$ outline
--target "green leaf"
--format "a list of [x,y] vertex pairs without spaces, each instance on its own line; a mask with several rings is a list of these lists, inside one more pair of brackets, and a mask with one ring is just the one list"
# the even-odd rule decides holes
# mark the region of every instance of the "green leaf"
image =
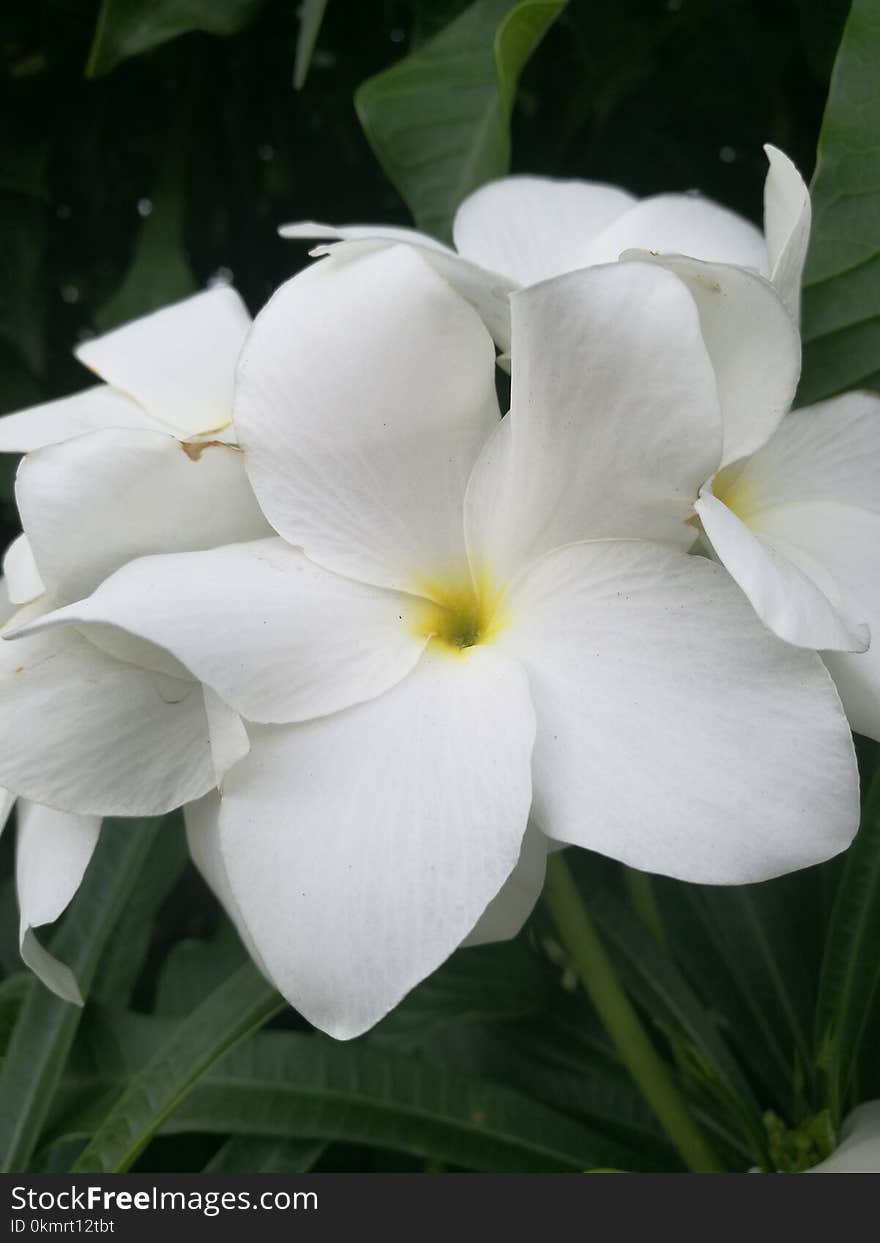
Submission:
[[224,1144],[205,1167],[203,1172],[207,1174],[256,1173],[305,1173],[311,1170],[328,1146],[320,1140],[283,1140],[267,1138],[234,1137]]
[[150,50],[191,31],[200,31],[223,36],[234,34],[249,24],[257,15],[265,0],[102,0],[101,7],[86,68],[86,76],[92,78],[106,74],[124,60]]
[[879,772],[874,778],[865,803],[860,831],[847,854],[845,866],[832,912],[821,971],[816,1016],[816,1055],[826,1088],[826,1099],[835,1127],[839,1125],[844,1108],[846,1094],[856,1062],[860,1043],[880,979],[880,776]]
[[[260,1033],[225,1058],[162,1123],[161,1134],[202,1133],[364,1143],[475,1171],[576,1171],[595,1165],[627,1166],[638,1157],[624,1145],[523,1095],[482,1078],[463,1075],[426,1058],[373,1047],[364,1041],[337,1043],[322,1036],[283,1032]],[[60,1144],[91,1132],[96,1111],[93,1101],[112,1086],[101,1074],[107,1063],[102,1036],[95,1078],[80,1072],[52,1142]],[[169,1023],[132,1015],[111,1015],[109,1020],[120,1029],[120,1039],[131,1046],[124,1059],[133,1065]]]
[[138,883],[125,907],[112,938],[101,960],[89,1001],[126,1005],[146,959],[153,933],[156,918],[163,903],[181,875],[189,857],[180,813],[173,813],[162,820],[153,847],[146,859]]
[[74,1166],[77,1172],[126,1172],[162,1124],[186,1098],[206,1072],[229,1051],[285,1007],[283,1000],[249,962],[232,975],[183,1021],[175,1026],[141,1071],[130,1080]]
[[96,325],[101,332],[106,332],[118,325],[188,296],[196,289],[196,281],[186,255],[184,243],[184,222],[185,198],[182,185],[184,169],[181,151],[175,150],[167,162],[152,200],[151,211],[141,225],[130,264],[120,285],[95,316]]
[[441,1029],[466,1023],[509,1020],[543,1012],[548,1005],[550,981],[538,957],[521,938],[507,943],[467,948],[459,951],[411,992],[370,1034],[371,1041],[406,1048],[416,1047]]
[[[83,1012],[80,1008],[61,1001],[33,978],[29,987],[10,1041],[0,1078],[0,1167],[5,1171],[25,1170],[39,1138]],[[71,967],[79,982],[83,995],[87,995],[104,949],[121,914],[137,884],[160,822],[153,820],[105,822],[98,845],[78,893],[51,942],[51,951]]]
[[875,0],[854,0],[834,67],[819,140],[817,165],[812,185],[813,219],[811,243],[805,272],[803,314],[804,369],[798,398],[802,405],[854,387],[880,387],[880,72],[880,7]]
[[48,285],[45,268],[47,229],[46,151],[42,145],[28,145],[11,136],[16,127],[11,127],[0,151],[0,341],[11,346],[26,365],[31,377],[45,371],[46,355],[45,329]]
[[327,5],[328,0],[302,0],[299,16],[300,24],[295,56],[293,83],[295,89],[300,90],[304,86]]
[[505,175],[510,165],[510,123],[519,76],[550,24],[564,8],[568,0],[478,0],[447,27],[399,63],[362,83],[355,95],[355,104],[363,129],[383,169],[407,203],[418,227],[448,241],[454,211],[463,198],[488,180]]
[[425,1054],[452,1066],[465,1062],[468,1073],[501,1083],[560,1112],[572,1115],[631,1150],[628,1167],[636,1170],[679,1169],[679,1161],[654,1116],[631,1079],[608,1048],[598,1049],[582,1037],[584,1029],[593,1030],[596,1019],[586,1000],[559,991],[547,1013],[529,1020],[480,1026],[458,1033],[458,1041],[432,1042]]
[[247,960],[247,955],[230,921],[224,918],[212,940],[187,938],[174,945],[164,961],[158,982],[154,1011],[158,1016],[166,1018],[183,1018]]
[[28,972],[19,971],[0,982],[0,1066],[4,1060],[21,1009],[31,984],[31,978]]
[[711,1018],[696,996],[679,968],[637,917],[609,891],[602,890],[591,894],[590,908],[601,929],[608,951],[627,989],[665,1035],[687,1080],[696,1088],[721,1104],[757,1157],[764,1139],[759,1106],[746,1079]]
[[[765,958],[770,945],[748,895],[657,878],[656,887],[670,943],[670,951],[726,1037],[760,1085],[762,1106],[771,1103],[788,1116],[792,1107],[792,1077],[796,1047],[801,1043],[803,1030],[802,987],[803,962],[797,965],[797,1026],[792,1029],[785,990],[792,981],[783,981],[782,996],[777,991],[779,965]],[[759,904],[764,910],[780,897],[775,881]],[[787,942],[795,938],[794,926],[786,927]],[[791,910],[787,907],[775,923],[783,923]],[[756,923],[761,932],[755,936]]]
[[728,1014],[731,1028],[742,1036],[740,1043],[755,1074],[769,1073],[770,1081],[782,1090],[778,1102],[788,1117],[793,1113],[793,1072],[796,1064],[806,1068],[810,1062],[811,1027],[815,1004],[815,979],[818,972],[818,949],[823,933],[818,920],[818,890],[821,878],[814,869],[749,886],[678,886],[700,921],[703,939],[716,950],[715,989],[707,979],[708,995],[716,1000],[722,1013]]

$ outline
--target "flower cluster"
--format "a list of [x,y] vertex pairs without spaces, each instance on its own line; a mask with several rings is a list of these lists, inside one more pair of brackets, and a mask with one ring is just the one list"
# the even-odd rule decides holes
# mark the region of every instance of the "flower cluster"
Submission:
[[[104,384],[0,420],[0,450],[25,452],[15,488],[24,533],[5,554],[6,622],[0,660],[0,781],[20,800],[17,871],[23,957],[59,995],[78,1000],[76,980],[38,942],[32,929],[57,917],[78,887],[104,816],[156,815],[183,804],[190,852],[261,969],[308,1020],[339,1038],[364,1032],[461,944],[508,938],[523,925],[542,888],[547,851],[570,843],[682,880],[727,884],[760,880],[826,859],[847,847],[858,824],[858,779],[850,728],[880,739],[880,658],[869,642],[880,611],[880,397],[858,392],[790,414],[800,371],[799,289],[811,218],[808,193],[789,159],[770,147],[764,232],[715,204],[687,194],[641,200],[609,186],[511,177],[482,188],[458,209],[454,251],[410,230],[293,225],[283,234],[323,238],[315,262],[277,291],[252,323],[232,289],[214,289],[82,345],[77,354]],[[510,410],[499,406],[504,369],[510,372]]]

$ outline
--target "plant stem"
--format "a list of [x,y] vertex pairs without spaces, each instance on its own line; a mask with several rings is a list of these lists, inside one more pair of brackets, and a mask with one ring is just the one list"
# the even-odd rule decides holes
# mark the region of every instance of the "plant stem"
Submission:
[[627,867],[623,871],[623,879],[630,905],[637,916],[653,935],[658,944],[665,947],[666,935],[659,909],[655,897],[650,874]]
[[558,852],[549,856],[544,897],[574,967],[619,1055],[688,1168],[693,1172],[721,1172],[724,1167],[692,1115],[666,1064],[658,1054],[620,983],[562,853]]

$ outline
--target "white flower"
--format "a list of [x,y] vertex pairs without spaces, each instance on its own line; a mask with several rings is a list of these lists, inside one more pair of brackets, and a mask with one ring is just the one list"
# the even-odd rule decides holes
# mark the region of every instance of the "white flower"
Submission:
[[[145,558],[121,569],[84,601],[57,611],[49,625],[112,624],[167,650],[252,724],[250,752],[189,815],[192,849],[264,971],[310,1020],[339,1037],[363,1032],[467,937],[520,860],[527,820],[551,838],[596,849],[645,869],[712,883],[753,881],[824,859],[848,845],[858,820],[858,794],[852,742],[836,692],[820,659],[770,636],[721,567],[686,553],[694,531],[685,525],[699,484],[718,462],[723,441],[719,393],[736,407],[744,392],[712,365],[695,300],[682,279],[649,263],[612,264],[541,284],[513,298],[512,413],[498,423],[493,344],[475,312],[408,246],[345,261],[326,260],[282,286],[256,320],[239,367],[235,417],[250,480],[277,537],[206,552]],[[543,868],[528,846],[518,878],[522,918],[540,890]]]
[[706,198],[689,194],[661,194],[639,201],[622,189],[598,183],[519,176],[506,177],[483,186],[460,204],[453,225],[455,251],[414,230],[364,225],[334,227],[310,222],[285,225],[279,231],[284,237],[328,239],[311,253],[356,254],[403,241],[418,246],[426,259],[477,309],[502,351],[510,348],[509,292],[573,270],[614,261],[631,249],[684,255],[753,269],[773,281],[793,319],[798,320],[801,278],[809,238],[811,210],[808,190],[791,160],[774,146],[766,145],[769,168],[764,191],[764,234],[743,218]]
[[714,552],[743,589],[763,622],[791,644],[821,650],[836,682],[853,729],[880,741],[880,642],[868,643],[880,634],[880,397],[873,393],[855,392],[791,413],[754,453],[734,462],[703,487],[695,507]]
[[[269,532],[247,482],[239,449],[216,440],[182,442],[161,427],[175,427],[179,434],[230,431],[233,368],[250,320],[230,289],[197,296],[89,343],[89,359],[133,397],[108,386],[0,419],[0,444],[29,450],[19,469],[15,490],[24,531],[6,553],[3,589],[8,599],[8,628],[20,626],[92,591],[108,575],[133,558],[148,553],[207,548]],[[52,990],[71,1000],[81,1000],[73,974],[43,951],[31,930],[58,917],[75,893],[95,845],[102,815],[153,815],[205,794],[248,745],[238,717],[166,653],[107,626],[85,626],[44,633],[0,645],[0,782],[25,800],[20,806],[17,863],[22,957]],[[3,795],[4,820],[15,795]]]
[[871,1101],[860,1105],[852,1111],[844,1122],[841,1132],[840,1143],[832,1155],[818,1165],[804,1172],[813,1173],[880,1173],[880,1101]]
[[111,428],[143,429],[168,432],[186,441],[209,436],[231,440],[232,397],[235,366],[251,320],[237,292],[225,285],[200,293],[81,344],[75,351],[77,358],[106,383],[63,398],[0,417],[0,452],[27,452],[90,431]]

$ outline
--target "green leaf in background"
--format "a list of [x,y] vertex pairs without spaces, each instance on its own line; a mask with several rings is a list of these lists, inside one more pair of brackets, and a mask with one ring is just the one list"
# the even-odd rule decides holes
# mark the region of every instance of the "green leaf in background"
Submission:
[[[37,1144],[83,1012],[81,1008],[59,1000],[34,978],[30,983],[9,1043],[0,1078],[0,1168],[5,1171],[25,1171]],[[51,951],[71,967],[86,997],[102,954],[139,878],[161,822],[152,819],[131,821],[108,820],[104,823],[99,843],[77,895],[50,943]]]
[[214,990],[247,961],[247,955],[230,921],[224,918],[211,940],[186,938],[176,943],[165,958],[158,981],[154,1007],[156,1015],[163,1018],[181,1018],[186,1016]]
[[627,989],[667,1038],[686,1078],[692,1085],[723,1106],[731,1123],[738,1126],[741,1137],[750,1145],[755,1159],[762,1157],[763,1131],[758,1104],[745,1077],[712,1020],[692,990],[677,964],[669,957],[640,919],[609,891],[598,891],[591,896],[591,910],[605,940],[608,953]]
[[210,1174],[251,1173],[304,1173],[310,1171],[326,1149],[325,1142],[312,1140],[290,1141],[268,1138],[234,1137],[223,1145],[204,1169],[204,1173]]
[[449,1029],[421,1050],[423,1055],[458,1070],[498,1082],[556,1110],[575,1117],[633,1151],[627,1167],[634,1170],[680,1169],[680,1162],[655,1117],[599,1031],[600,1048],[583,1035],[593,1036],[596,1020],[587,999],[557,988],[547,1011],[531,1019]]
[[549,1002],[550,981],[537,956],[521,938],[511,942],[467,948],[459,951],[407,995],[402,1002],[371,1031],[370,1040],[405,1049],[419,1046],[432,1035],[448,1027],[480,1021],[510,1020],[544,1012]]
[[299,90],[304,86],[327,5],[328,0],[302,0],[299,13],[299,33],[296,47],[293,80],[294,89]]
[[[339,1043],[323,1036],[284,1032],[258,1033],[214,1067],[164,1121],[161,1134],[197,1133],[365,1143],[465,1169],[487,1172],[576,1172],[589,1166],[606,1165],[628,1168],[639,1158],[629,1147],[524,1095],[483,1078],[463,1074],[419,1056],[374,1047],[363,1041]],[[93,1031],[95,1077],[89,1078],[87,1065],[80,1065],[72,1097],[58,1122],[52,1143],[62,1144],[91,1133],[98,1113],[94,1101],[114,1086],[106,1080],[108,1034]],[[132,1015],[109,1014],[95,1018],[112,1024],[123,1052],[121,1074],[142,1059],[149,1047],[169,1046],[169,1022]]]
[[124,60],[155,48],[181,35],[195,30],[222,36],[234,34],[249,24],[259,12],[265,0],[102,0],[101,6],[86,69],[86,77],[97,77],[107,73]]
[[28,972],[19,971],[4,979],[0,985],[0,1066],[5,1057],[20,1011],[29,991],[31,978]]
[[173,148],[150,206],[149,213],[141,225],[130,264],[120,285],[95,316],[96,327],[102,332],[188,296],[196,290],[196,281],[187,257],[184,244],[184,213],[186,200],[182,185],[184,168],[182,148]]
[[563,9],[568,0],[478,0],[445,29],[399,63],[364,82],[355,93],[355,104],[361,124],[382,167],[410,208],[418,227],[448,241],[454,211],[464,197],[488,180],[504,175],[510,164],[510,122],[519,75],[549,26]]
[[798,399],[802,405],[854,387],[880,387],[880,68],[880,7],[875,0],[854,0],[834,67],[818,148],[818,160],[812,186],[813,214],[812,237],[805,274],[803,312],[804,368]]
[[[772,1106],[789,1117],[792,1111],[794,1050],[809,1028],[809,1021],[802,1027],[800,1041],[794,1040],[784,1008],[765,960],[766,936],[755,936],[755,924],[745,916],[748,908],[727,896],[727,891],[659,878],[654,878],[672,956],[703,1001],[721,1031],[736,1050],[759,1088],[762,1107]],[[777,881],[767,897],[770,904],[778,898]],[[794,929],[787,929],[787,939],[794,939]]]
[[820,1071],[826,1084],[828,1105],[834,1125],[838,1126],[845,1111],[846,1095],[856,1063],[859,1045],[880,980],[880,775],[879,771],[874,778],[865,803],[860,831],[848,853],[831,918],[820,979],[816,1018],[816,1053]]
[[46,152],[44,148],[29,148],[16,142],[11,128],[0,149],[0,339],[14,348],[33,375],[41,375],[45,366],[45,335],[47,292],[44,268],[47,224]]
[[141,1071],[132,1077],[73,1167],[78,1172],[127,1172],[166,1118],[177,1108],[207,1071],[230,1050],[284,1008],[286,1003],[250,963],[240,968],[172,1031]]
[[159,910],[182,873],[189,858],[181,814],[177,811],[164,818],[145,862],[137,884],[128,901],[111,939],[101,959],[89,1001],[107,1004],[126,1005],[146,959]]

